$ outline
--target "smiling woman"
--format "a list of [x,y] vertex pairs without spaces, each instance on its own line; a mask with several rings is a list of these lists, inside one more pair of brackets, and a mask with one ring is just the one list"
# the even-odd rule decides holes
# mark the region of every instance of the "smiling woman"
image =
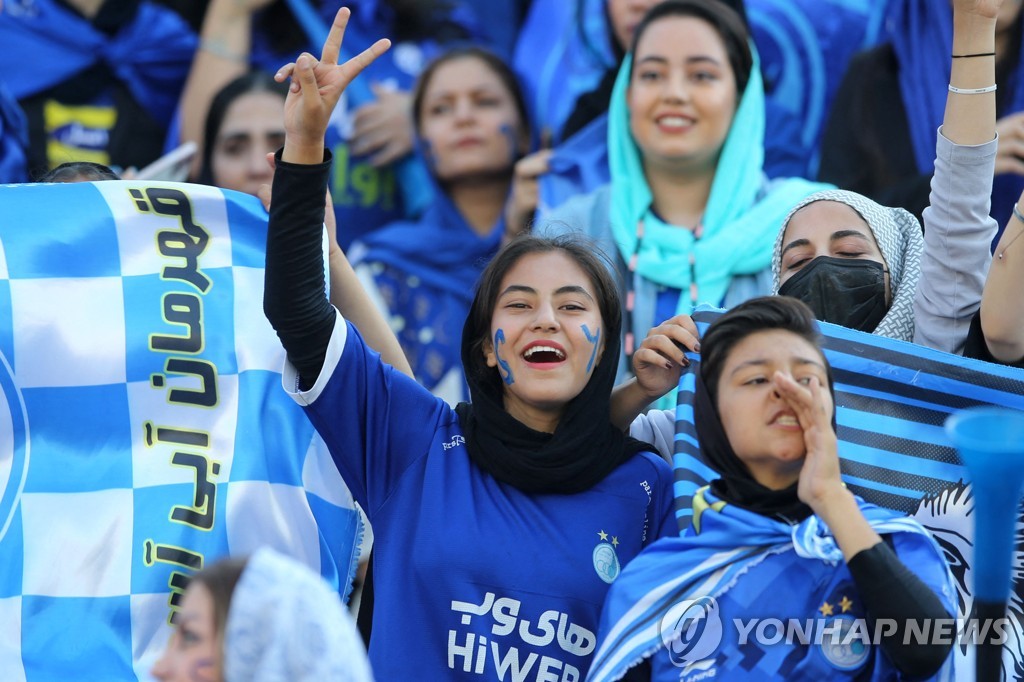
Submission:
[[[477,679],[486,672],[494,680],[513,666],[523,675],[583,680],[594,650],[598,615],[609,585],[640,549],[673,529],[670,470],[646,445],[625,437],[609,420],[609,400],[619,351],[620,305],[608,268],[588,244],[575,239],[519,238],[500,250],[483,272],[462,331],[461,358],[472,401],[454,408],[384,362],[326,300],[320,251],[323,200],[331,162],[322,145],[331,110],[352,78],[388,46],[383,41],[352,61],[335,64],[348,12],[341,10],[319,61],[307,55],[282,72],[294,79],[285,109],[286,144],[276,165],[269,224],[264,308],[287,353],[285,389],[302,405],[329,448],[345,482],[374,528],[373,572],[375,587],[370,657],[378,679]],[[474,109],[472,98],[455,97],[455,109]]]
[[650,9],[636,27],[630,54],[623,61],[609,107],[608,150],[612,182],[588,195],[577,197],[558,207],[536,231],[547,236],[577,230],[593,238],[613,256],[627,310],[619,379],[625,379],[630,371],[629,359],[650,328],[677,314],[688,314],[699,302],[728,307],[770,291],[771,245],[788,210],[811,192],[826,187],[798,179],[768,180],[763,171],[765,124],[764,85],[747,30],[738,14],[720,1],[666,0]]

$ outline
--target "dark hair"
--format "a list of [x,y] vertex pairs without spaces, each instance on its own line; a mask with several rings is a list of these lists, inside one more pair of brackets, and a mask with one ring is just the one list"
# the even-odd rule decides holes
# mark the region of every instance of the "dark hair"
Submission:
[[44,183],[61,183],[118,180],[119,176],[110,168],[102,164],[85,161],[73,161],[64,163],[48,171],[38,178],[37,182]]
[[440,55],[429,63],[418,77],[413,94],[413,117],[415,128],[419,132],[422,119],[422,106],[427,87],[438,69],[445,64],[462,59],[478,59],[497,76],[511,96],[521,120],[524,134],[530,131],[530,123],[526,101],[520,84],[514,72],[505,61],[491,51],[475,46],[466,46],[452,49]]
[[800,300],[786,296],[766,296],[748,300],[726,312],[711,323],[701,338],[701,376],[712,403],[717,408],[718,385],[726,362],[734,347],[748,336],[758,332],[777,329],[793,333],[817,348],[822,357],[827,372],[830,391],[833,384],[831,368],[821,349],[822,337],[818,324],[811,309]]
[[650,8],[635,30],[630,51],[634,54],[641,38],[649,27],[656,22],[668,17],[691,17],[699,19],[710,25],[718,34],[723,41],[736,82],[737,93],[741,97],[748,83],[753,64],[753,57],[750,46],[748,29],[744,20],[734,9],[719,0],[668,0]]
[[[554,237],[543,237],[527,234],[517,236],[497,253],[482,273],[463,333],[463,347],[467,349],[463,356],[465,373],[475,378],[482,384],[494,384],[500,393],[501,380],[498,372],[487,366],[483,351],[484,345],[490,338],[490,327],[503,279],[508,271],[526,255],[561,252],[577,264],[589,277],[595,289],[595,295],[608,337],[621,331],[621,304],[616,283],[612,275],[612,264],[605,254],[591,242],[578,233],[568,233]],[[604,361],[618,363],[618,357],[605,357]]]
[[216,94],[212,100],[205,120],[201,168],[198,180],[201,184],[214,185],[212,166],[212,158],[216,141],[228,110],[235,100],[244,95],[263,92],[280,95],[283,101],[288,95],[288,84],[275,81],[272,74],[259,70],[252,70],[229,82]]
[[210,593],[213,603],[213,615],[214,631],[222,641],[231,602],[232,596],[239,580],[248,562],[248,558],[224,558],[199,571],[191,577],[189,584],[198,583],[203,585]]

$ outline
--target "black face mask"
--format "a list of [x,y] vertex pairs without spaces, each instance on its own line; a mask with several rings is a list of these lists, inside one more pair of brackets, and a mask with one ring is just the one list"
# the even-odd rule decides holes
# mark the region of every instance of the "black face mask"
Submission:
[[778,294],[798,298],[810,307],[819,321],[827,322],[866,332],[873,332],[888,311],[885,292],[884,266],[880,263],[867,260],[819,256],[780,286]]

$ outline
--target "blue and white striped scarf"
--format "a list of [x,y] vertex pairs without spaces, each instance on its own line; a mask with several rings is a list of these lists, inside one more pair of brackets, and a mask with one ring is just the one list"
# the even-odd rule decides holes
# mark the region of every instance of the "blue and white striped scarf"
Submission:
[[[709,597],[732,606],[728,611],[723,607],[724,628],[735,618],[746,616],[738,610],[755,603],[763,614],[799,617],[815,613],[823,584],[807,585],[804,572],[784,571],[768,585],[741,577],[771,556],[796,553],[786,561],[816,560],[840,570],[844,557],[826,525],[814,514],[795,526],[718,501],[706,487],[693,496],[693,524],[681,537],[661,539],[629,563],[611,589],[602,614],[599,643],[587,680],[600,682],[620,679],[628,669],[681,637],[682,630],[666,633],[662,623],[673,607],[690,599]],[[922,564],[940,567],[945,576],[944,599],[950,606],[956,590],[937,544],[918,523],[899,514],[857,500],[867,520],[879,534],[912,534],[916,541],[901,547],[902,556],[914,555],[908,564],[920,568]],[[729,665],[738,658],[728,635],[712,654],[721,665]],[[752,672],[764,679],[786,679],[785,673],[766,661]],[[952,680],[952,656],[936,679]],[[877,674],[892,665],[876,660],[873,673]]]

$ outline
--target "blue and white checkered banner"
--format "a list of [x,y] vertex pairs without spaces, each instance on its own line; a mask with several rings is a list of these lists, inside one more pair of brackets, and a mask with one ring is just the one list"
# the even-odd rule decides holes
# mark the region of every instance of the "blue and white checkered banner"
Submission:
[[262,312],[266,214],[255,198],[193,184],[117,182],[0,186],[0,677],[5,681],[149,679],[149,668],[163,647],[188,576],[223,555],[243,555],[267,544],[308,563],[345,594],[349,588],[361,522],[331,457],[299,407],[282,391],[280,375],[284,352]]
[[[909,514],[932,533],[944,551],[958,585],[960,618],[970,613],[973,602],[971,571],[973,555],[973,504],[970,486],[965,485],[966,471],[944,429],[945,419],[957,410],[988,404],[1024,410],[1024,370],[974,360],[829,324],[822,324],[825,352],[834,372],[837,431],[843,479],[851,490],[870,502]],[[677,407],[674,463],[677,516],[681,529],[691,524],[693,492],[716,476],[701,458],[693,421],[694,369],[699,366],[699,356],[691,354],[692,369],[681,377]],[[1012,679],[1024,679],[1024,516],[1019,518],[1013,569],[1014,593],[1008,612],[1012,631],[1005,645],[1004,669]],[[702,306],[692,315],[701,333],[722,311]],[[1020,458],[1024,467],[1024,443]]]

